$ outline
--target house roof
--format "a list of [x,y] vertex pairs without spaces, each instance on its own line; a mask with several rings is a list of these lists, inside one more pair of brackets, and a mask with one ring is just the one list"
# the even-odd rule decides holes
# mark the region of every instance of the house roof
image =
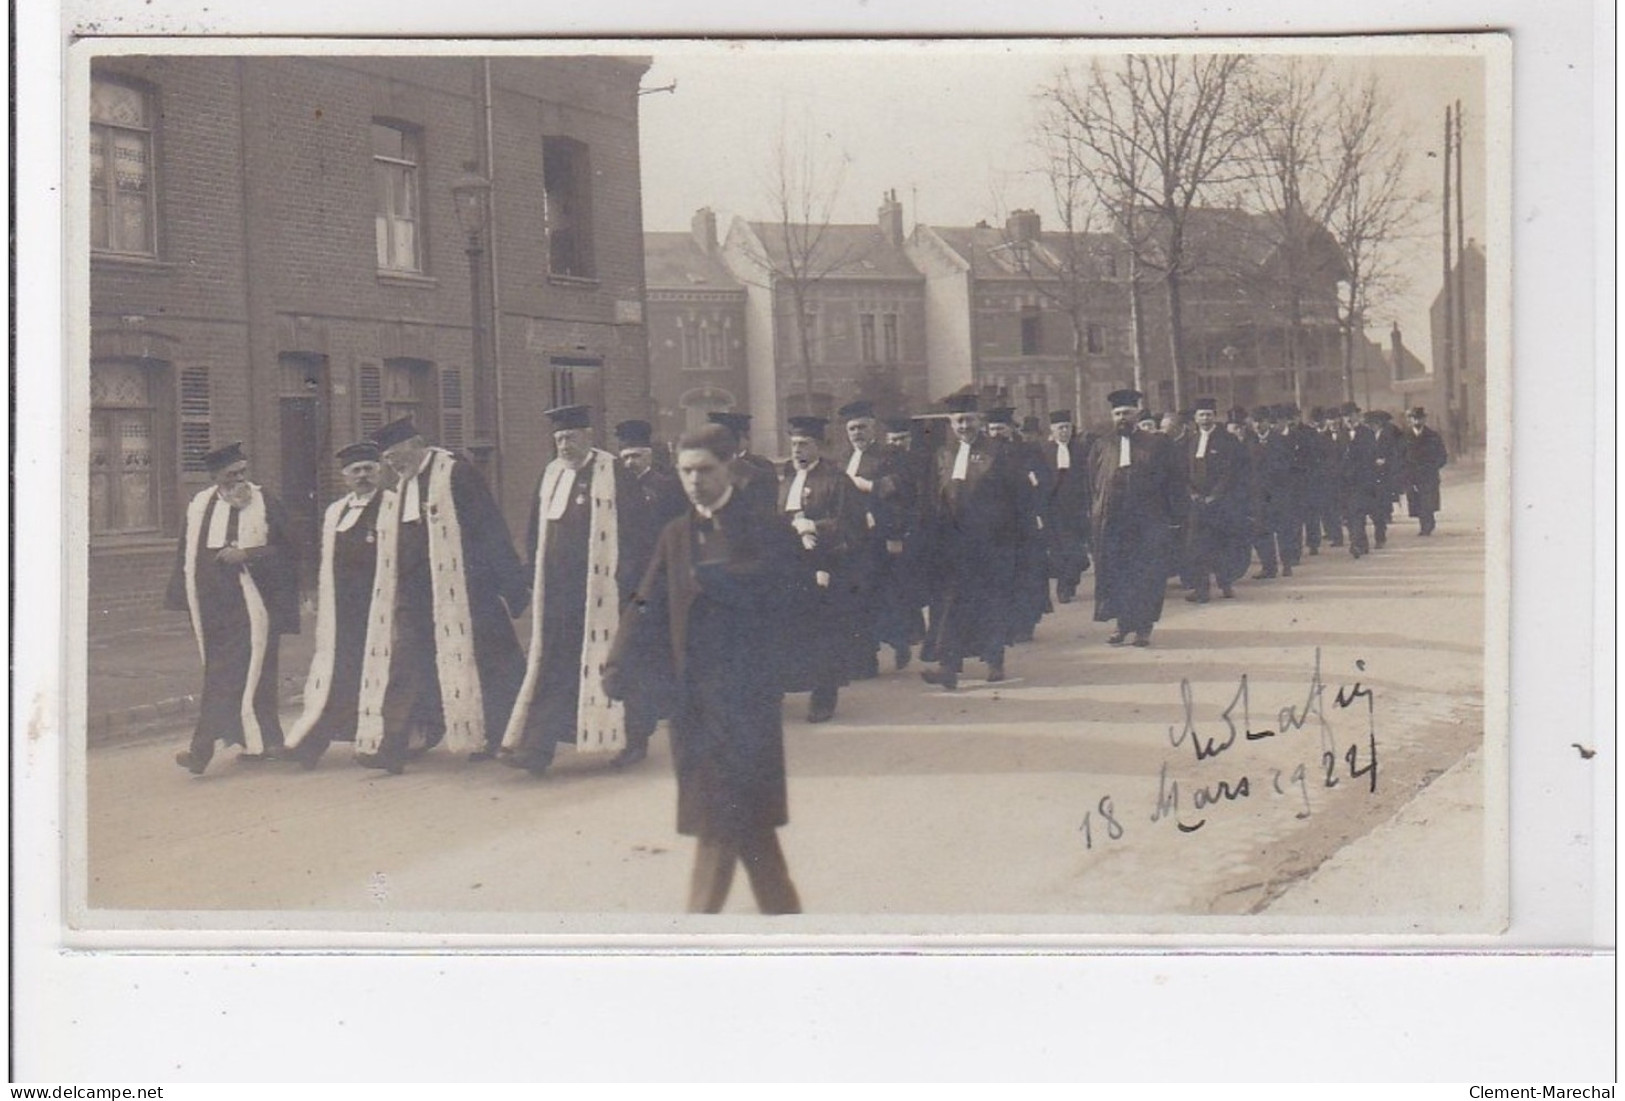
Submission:
[[[831,224],[821,227],[792,223],[791,232],[798,241],[816,239],[810,260],[810,270],[828,273],[828,278],[919,279],[924,278],[909,260],[900,244],[895,245],[888,242],[877,225],[855,224]],[[788,262],[784,230],[779,223],[752,221],[749,226],[764,248],[772,266],[783,268]]]
[[[1020,250],[1014,247],[1007,232],[1003,228],[987,226],[962,227],[932,225],[931,229],[970,266],[974,278],[1027,277],[1030,272],[1021,267]],[[1044,255],[1037,261],[1028,260],[1033,272],[1062,271],[1068,246],[1065,233],[1049,231],[1038,234],[1038,244]],[[1118,239],[1109,234],[1091,233],[1083,235],[1083,243],[1086,249],[1104,254],[1121,248]]]
[[644,256],[645,282],[647,289],[738,291],[743,287],[716,257],[706,254],[689,232],[646,232],[644,236]]

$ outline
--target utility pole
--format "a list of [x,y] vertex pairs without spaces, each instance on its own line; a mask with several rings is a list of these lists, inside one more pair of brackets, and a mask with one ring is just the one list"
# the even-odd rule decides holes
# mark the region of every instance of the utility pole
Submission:
[[1452,192],[1451,162],[1454,150],[1452,109],[1447,105],[1445,114],[1443,186],[1442,288],[1444,311],[1444,363],[1435,367],[1442,370],[1444,377],[1445,424],[1448,432],[1454,423],[1455,361],[1455,316],[1451,210]]

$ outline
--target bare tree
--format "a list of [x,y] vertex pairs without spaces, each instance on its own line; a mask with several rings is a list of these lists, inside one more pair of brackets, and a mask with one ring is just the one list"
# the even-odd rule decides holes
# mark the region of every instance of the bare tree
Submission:
[[[1131,253],[1130,288],[1137,291],[1141,267],[1159,276],[1165,292],[1174,403],[1183,405],[1186,358],[1183,334],[1183,282],[1192,269],[1186,236],[1192,210],[1247,177],[1250,167],[1242,153],[1251,119],[1237,104],[1239,86],[1252,64],[1244,55],[1126,55],[1119,64],[1095,60],[1085,77],[1066,72],[1042,92],[1075,125],[1100,197]],[[1138,296],[1131,293],[1131,306],[1138,311]],[[1137,351],[1141,339],[1136,315]]]
[[764,225],[760,248],[747,243],[748,257],[763,275],[763,284],[773,296],[774,315],[779,313],[779,295],[787,295],[793,316],[791,320],[804,383],[807,412],[811,413],[815,359],[809,314],[819,285],[832,275],[858,268],[872,249],[872,238],[856,239],[831,233],[834,212],[844,185],[848,161],[844,154],[833,157],[822,155],[814,143],[815,127],[807,119],[794,135],[787,123],[781,126],[766,173],[764,191],[774,219]]
[[1335,290],[1317,302],[1316,290],[1333,288],[1344,272],[1342,261],[1327,228],[1333,209],[1341,202],[1348,182],[1337,142],[1337,103],[1325,59],[1288,58],[1259,60],[1246,84],[1240,107],[1248,114],[1246,153],[1253,165],[1250,182],[1252,204],[1264,217],[1271,261],[1250,275],[1259,285],[1269,311],[1284,313],[1282,329],[1285,366],[1292,378],[1295,401],[1302,405],[1306,313],[1318,305],[1329,315],[1334,309]]
[[1346,270],[1337,301],[1338,322],[1342,337],[1342,367],[1345,401],[1354,399],[1355,342],[1363,336],[1367,317],[1409,290],[1402,252],[1404,241],[1418,232],[1418,220],[1425,195],[1406,189],[1411,140],[1394,121],[1388,96],[1375,74],[1369,75],[1337,90],[1335,118],[1336,170],[1340,183],[1334,203],[1329,207],[1327,225],[1342,252]]

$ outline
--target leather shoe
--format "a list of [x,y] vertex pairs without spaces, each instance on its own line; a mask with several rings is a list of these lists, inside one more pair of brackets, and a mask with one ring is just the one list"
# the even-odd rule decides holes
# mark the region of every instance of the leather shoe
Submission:
[[910,664],[912,659],[911,648],[907,646],[901,647],[894,647],[894,666],[896,671],[904,671]]
[[986,681],[990,683],[1003,682],[1006,678],[1006,674],[1003,662],[999,663],[990,663],[987,668]]
[[1230,584],[1223,584],[1221,587],[1221,593],[1224,598],[1234,598],[1234,591]]
[[953,690],[957,688],[957,682],[958,674],[954,671],[942,669],[924,670],[920,673],[921,679],[927,683],[937,685],[946,689]]
[[194,775],[201,775],[205,771],[208,762],[194,757],[189,749],[176,754],[175,761],[178,765],[187,769]]
[[815,724],[827,722],[834,717],[834,706],[819,706],[809,708],[806,717],[806,721],[811,724]]
[[1277,575],[1277,571],[1273,570],[1262,570],[1252,576],[1254,580],[1261,580],[1274,579]]
[[1292,565],[1283,565],[1281,572],[1281,576],[1286,577],[1292,577]]
[[356,763],[366,768],[382,770],[391,775],[400,775],[404,773],[404,764],[398,758],[390,757],[375,753],[357,754],[355,758]]
[[1205,604],[1209,602],[1210,598],[1208,594],[1200,592],[1191,592],[1184,597],[1187,602],[1198,604]]
[[1115,646],[1122,645],[1127,639],[1127,633],[1123,631],[1117,631],[1108,636],[1106,640],[1107,644]]
[[1147,631],[1135,632],[1131,645],[1142,648],[1149,647],[1150,643],[1150,633]]
[[470,752],[467,758],[469,762],[474,763],[497,759],[499,755],[499,751],[487,748]]

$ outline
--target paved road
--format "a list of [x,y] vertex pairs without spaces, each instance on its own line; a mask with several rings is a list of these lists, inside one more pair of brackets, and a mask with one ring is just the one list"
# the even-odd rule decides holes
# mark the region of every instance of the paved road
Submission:
[[[1482,927],[1483,775],[1468,758],[1482,743],[1483,532],[1479,485],[1453,486],[1437,537],[1417,539],[1412,522],[1397,523],[1388,549],[1360,562],[1329,549],[1291,578],[1240,585],[1237,599],[1196,608],[1173,593],[1150,650],[1104,646],[1105,626],[1091,622],[1088,594],[1045,619],[1035,642],[1011,651],[1009,682],[945,693],[897,672],[844,690],[836,722],[816,727],[803,724],[804,695],[786,702],[792,821],[782,838],[807,910],[836,923],[848,915],[884,916],[892,930],[939,928],[987,914],[994,929],[1163,931],[1170,915],[1233,916],[1294,929]],[[285,911],[277,927],[322,922],[312,912],[348,911],[347,925],[423,929],[443,914],[464,928],[543,931],[619,928],[661,932],[682,901],[693,843],[674,834],[675,789],[663,734],[645,766],[622,775],[567,751],[546,780],[435,753],[399,778],[353,768],[341,746],[312,774],[285,764],[243,765],[224,754],[197,780],[171,763],[185,730],[92,749],[88,757],[89,902],[100,910]],[[1414,800],[1446,773],[1452,777],[1439,828],[1418,828]],[[1409,894],[1393,876],[1448,860],[1454,874]],[[728,912],[753,911],[742,878]],[[200,916],[200,925],[270,920]]]

